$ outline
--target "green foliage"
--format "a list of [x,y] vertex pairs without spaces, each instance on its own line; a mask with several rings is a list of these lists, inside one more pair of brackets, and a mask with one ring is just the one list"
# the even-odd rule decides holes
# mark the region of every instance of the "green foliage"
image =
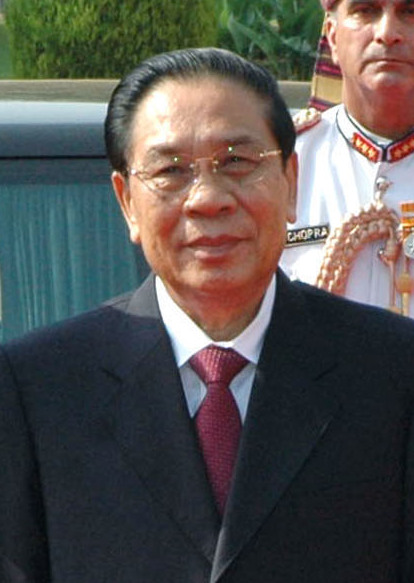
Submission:
[[153,54],[175,49],[193,46],[208,46],[216,44],[217,30],[215,15],[215,0],[11,0],[6,0],[6,21],[10,34],[12,59],[16,76],[26,78],[118,78],[130,70],[141,60]]
[[12,66],[10,54],[9,40],[6,28],[4,24],[0,23],[0,79],[8,79],[12,77]]
[[217,9],[219,13],[219,42],[221,46],[237,52],[243,56],[260,62],[270,68],[279,79],[301,80],[310,78],[312,74],[317,45],[322,25],[323,13],[318,0],[217,0]]

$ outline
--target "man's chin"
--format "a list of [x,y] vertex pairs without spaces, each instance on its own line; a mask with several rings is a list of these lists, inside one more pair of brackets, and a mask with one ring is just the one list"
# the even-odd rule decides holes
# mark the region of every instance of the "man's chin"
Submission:
[[407,67],[400,65],[392,65],[388,63],[383,63],[385,64],[377,63],[374,70],[370,75],[369,80],[369,84],[374,91],[382,91],[380,90],[395,91],[402,90],[407,87],[411,86],[411,91],[413,84],[413,78],[408,75]]
[[208,273],[201,273],[192,281],[191,288],[193,291],[202,294],[211,294],[215,297],[228,298],[243,293],[243,289],[251,287],[251,282],[246,281],[244,274],[233,273],[229,270],[218,271],[211,271]]

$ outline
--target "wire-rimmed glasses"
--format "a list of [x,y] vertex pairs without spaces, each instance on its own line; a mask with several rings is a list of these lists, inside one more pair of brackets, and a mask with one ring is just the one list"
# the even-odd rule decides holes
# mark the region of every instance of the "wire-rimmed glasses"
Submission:
[[199,180],[199,176],[203,163],[214,176],[234,185],[242,187],[262,179],[266,170],[266,162],[272,157],[276,157],[281,154],[281,150],[264,150],[251,144],[237,144],[235,145],[226,145],[215,152],[211,157],[193,158],[185,154],[165,154],[158,152],[149,158],[142,168],[129,167],[125,174],[137,177],[147,188],[155,193],[163,195],[174,195],[183,193]]

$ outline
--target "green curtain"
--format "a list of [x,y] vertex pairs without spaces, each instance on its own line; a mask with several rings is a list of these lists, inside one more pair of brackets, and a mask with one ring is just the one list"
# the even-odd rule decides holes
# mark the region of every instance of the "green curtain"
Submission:
[[61,173],[59,182],[49,179],[36,182],[19,179],[19,174],[16,170],[10,184],[0,183],[0,263],[2,318],[2,339],[6,340],[20,335],[31,329],[56,321],[89,309],[109,298],[134,288],[140,283],[148,272],[148,268],[139,250],[130,244],[125,225],[106,174],[104,181],[86,173],[82,180],[73,182],[73,169],[65,175]]

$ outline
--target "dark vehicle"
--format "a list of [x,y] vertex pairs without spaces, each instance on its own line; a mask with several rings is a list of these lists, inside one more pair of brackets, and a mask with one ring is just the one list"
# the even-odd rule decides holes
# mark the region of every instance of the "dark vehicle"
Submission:
[[106,299],[135,287],[145,276],[148,269],[140,251],[131,244],[110,183],[110,170],[105,157],[103,138],[103,122],[106,111],[106,103],[47,101],[0,100],[0,339],[7,340],[36,327],[44,325],[94,307]]

